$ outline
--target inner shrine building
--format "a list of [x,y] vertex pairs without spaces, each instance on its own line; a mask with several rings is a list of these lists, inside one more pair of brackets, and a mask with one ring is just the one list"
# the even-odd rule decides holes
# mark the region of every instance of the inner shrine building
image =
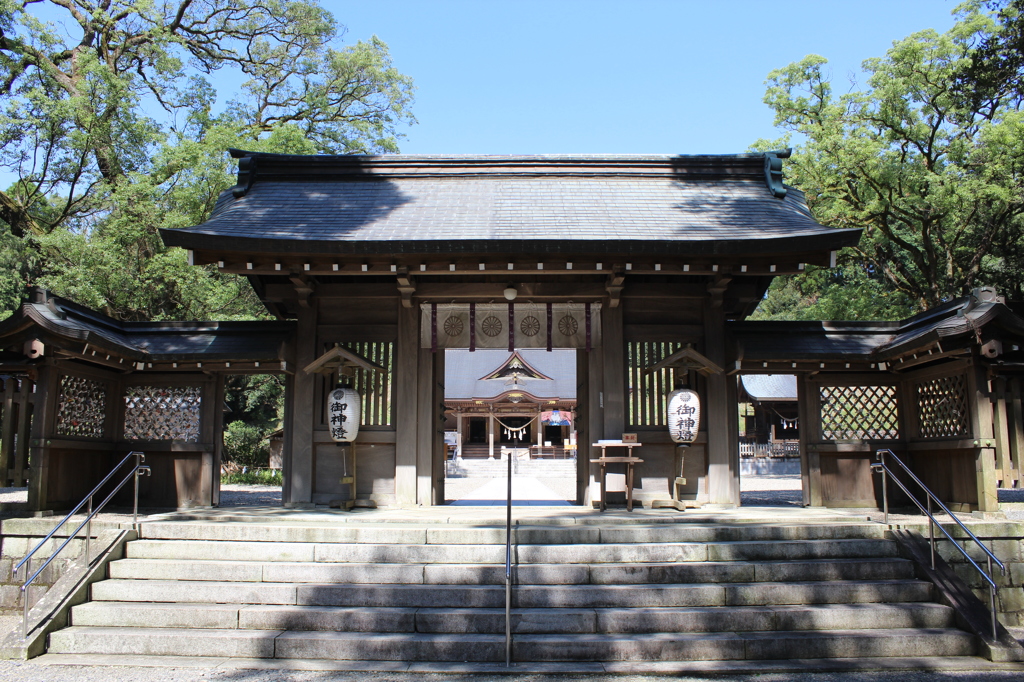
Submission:
[[[226,374],[275,372],[286,377],[283,504],[298,508],[355,497],[397,507],[444,504],[445,430],[456,408],[473,420],[493,409],[468,388],[459,405],[446,404],[445,383],[486,379],[466,362],[468,376],[446,372],[446,350],[499,350],[543,376],[538,354],[573,352],[575,390],[551,396],[570,416],[555,422],[577,447],[576,503],[600,503],[591,443],[635,432],[640,443],[633,498],[647,505],[671,498],[687,506],[739,505],[738,374],[796,374],[804,504],[842,507],[877,505],[877,484],[868,468],[876,447],[891,447],[949,502],[968,509],[992,510],[998,485],[1016,485],[1024,443],[1020,425],[1024,323],[1015,307],[988,289],[902,322],[852,323],[746,322],[774,277],[834,263],[837,250],[857,243],[861,231],[828,228],[815,222],[800,191],[782,182],[784,152],[710,156],[297,156],[232,151],[239,164],[237,185],[222,194],[209,220],[194,227],[161,231],[166,245],[187,248],[190,262],[246,277],[277,323],[118,323],[40,290],[0,327],[0,367],[7,393],[0,475],[29,466],[30,506],[42,509],[73,502],[90,487],[67,473],[107,469],[130,449],[145,450],[164,482],[142,491],[152,505],[217,505],[223,415],[220,409]],[[346,485],[346,465],[327,424],[327,400],[343,372],[361,396],[357,491]],[[667,431],[666,396],[680,384],[696,390],[702,414],[695,442],[678,448]],[[673,362],[678,357],[701,358],[705,365]],[[190,410],[187,429],[174,405]],[[516,390],[493,393],[507,403]],[[468,422],[457,429],[468,440]]]

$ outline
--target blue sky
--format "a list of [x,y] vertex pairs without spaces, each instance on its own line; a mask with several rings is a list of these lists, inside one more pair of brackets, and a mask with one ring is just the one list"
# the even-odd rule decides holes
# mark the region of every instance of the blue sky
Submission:
[[950,0],[739,0],[724,2],[685,0],[386,0],[324,1],[347,30],[347,44],[376,34],[389,45],[396,68],[414,78],[418,89],[414,112],[420,123],[408,129],[401,151],[414,154],[469,153],[740,153],[758,138],[778,138],[769,109],[761,102],[767,73],[815,52],[828,58],[840,91],[866,58],[882,56],[894,41],[924,29],[947,30],[954,22],[951,12],[957,3]]

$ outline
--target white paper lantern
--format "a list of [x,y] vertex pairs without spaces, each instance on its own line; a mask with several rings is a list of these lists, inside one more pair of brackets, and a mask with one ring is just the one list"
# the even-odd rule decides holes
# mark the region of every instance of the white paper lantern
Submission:
[[356,440],[359,431],[361,398],[360,394],[352,388],[337,388],[330,392],[327,403],[327,420],[332,439],[337,442],[352,442]]
[[677,389],[670,394],[668,400],[668,427],[673,441],[677,443],[692,443],[696,438],[700,424],[700,403],[698,394],[694,391],[689,389]]

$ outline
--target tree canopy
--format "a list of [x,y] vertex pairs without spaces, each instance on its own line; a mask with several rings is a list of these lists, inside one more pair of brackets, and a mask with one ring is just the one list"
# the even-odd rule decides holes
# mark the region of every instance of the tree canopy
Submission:
[[[978,285],[993,285],[1012,298],[1024,297],[1024,118],[1019,78],[1006,61],[985,57],[1004,45],[1018,16],[1015,0],[993,14],[978,2],[961,6],[957,24],[943,35],[928,29],[896,42],[884,57],[867,60],[862,67],[869,76],[865,88],[836,94],[824,57],[813,55],[769,74],[765,102],[775,111],[775,123],[788,133],[784,140],[758,141],[757,148],[775,148],[792,140],[800,142],[787,168],[788,182],[806,191],[814,216],[825,225],[865,230],[859,246],[842,254],[839,270],[827,276],[813,271],[794,281],[778,280],[758,316],[803,317],[811,306],[819,306],[815,313],[840,314],[849,319],[901,317],[965,294]],[[852,297],[860,299],[856,305],[841,302]]]
[[[164,248],[157,229],[197,224],[206,218],[220,191],[233,184],[227,147],[300,153],[396,152],[400,126],[412,123],[413,82],[393,66],[386,45],[376,37],[343,48],[339,43],[343,32],[330,13],[313,0],[0,0],[0,170],[16,179],[0,196],[0,264],[11,266],[0,270],[0,308],[12,308],[27,283],[45,285],[58,293],[122,319],[228,319],[262,314],[246,280],[187,265],[182,250]],[[219,102],[212,76],[235,76],[238,89]]]

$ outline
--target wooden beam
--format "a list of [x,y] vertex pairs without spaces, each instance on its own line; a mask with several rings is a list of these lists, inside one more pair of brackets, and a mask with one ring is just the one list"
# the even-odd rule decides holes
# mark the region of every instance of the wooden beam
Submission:
[[412,297],[416,292],[417,287],[410,277],[408,269],[404,266],[399,268],[396,277],[397,279],[398,289],[403,307],[408,308],[412,308]]
[[294,286],[296,297],[300,306],[304,308],[310,308],[312,295],[316,292],[317,284],[312,278],[305,274],[292,274],[289,278]]
[[609,276],[605,287],[609,298],[609,308],[616,308],[619,306],[621,294],[624,287],[625,277],[625,272],[621,270],[617,270]]
[[[608,292],[601,282],[515,282],[518,293],[516,301],[550,301],[554,302],[596,300],[604,299]],[[501,302],[505,301],[503,292],[509,283],[502,282],[468,283],[433,283],[419,282],[416,297],[424,301],[435,300],[439,302],[462,301],[486,301],[491,299]]]
[[56,349],[53,356],[71,359],[80,360],[94,364],[114,369],[124,373],[130,373],[136,369],[135,360],[119,357],[102,350],[93,349],[87,352],[78,352],[70,350]]
[[[571,254],[555,260],[550,255],[497,258],[490,256],[455,256],[413,255],[382,258],[378,255],[358,256],[288,255],[202,254],[195,252],[195,264],[216,264],[220,272],[245,275],[261,275],[299,272],[317,276],[328,275],[377,275],[395,272],[403,267],[414,273],[454,276],[479,275],[521,276],[541,272],[559,275],[580,275],[607,274],[611,267],[610,262],[618,254],[608,254],[607,260],[601,261],[581,259]],[[739,276],[755,276],[793,274],[803,271],[802,261],[811,262],[815,259],[789,257],[784,260],[741,255],[706,258],[674,255],[637,258],[628,265],[630,274],[679,276],[708,275],[729,271]]]

